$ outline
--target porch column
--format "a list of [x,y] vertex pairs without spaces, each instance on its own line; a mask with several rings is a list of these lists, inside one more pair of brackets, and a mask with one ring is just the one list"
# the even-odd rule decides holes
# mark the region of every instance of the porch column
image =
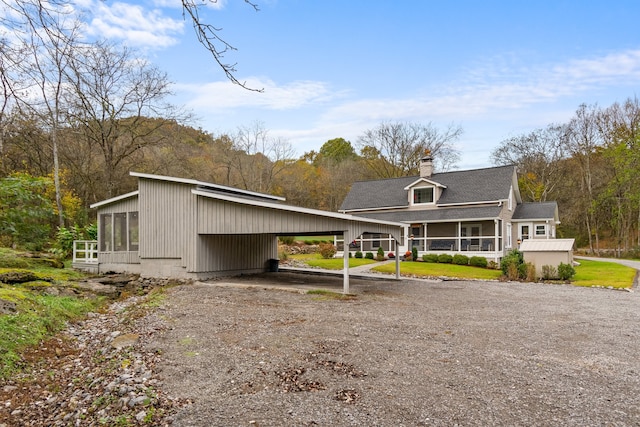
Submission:
[[[462,252],[462,248],[461,243],[462,243],[461,232],[462,228],[462,224],[459,220],[458,224],[457,237],[457,242],[458,252]],[[466,249],[469,250],[470,248]]]
[[[349,291],[349,251],[344,249],[343,254],[343,293],[348,295]],[[346,229],[344,233],[344,237],[345,243],[351,241],[350,232]]]
[[424,230],[424,234],[423,232],[424,237],[423,244],[423,251],[427,252],[427,224],[425,223],[423,224]]
[[498,238],[499,228],[499,219],[494,219],[494,252],[497,252],[498,248]]

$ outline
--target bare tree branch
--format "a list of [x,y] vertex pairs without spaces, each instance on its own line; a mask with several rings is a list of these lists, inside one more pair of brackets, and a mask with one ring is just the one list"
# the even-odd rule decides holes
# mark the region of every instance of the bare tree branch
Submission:
[[[214,26],[203,21],[200,16],[199,9],[213,3],[217,3],[217,0],[182,0],[183,12],[183,18],[188,16],[191,21],[199,42],[210,52],[214,59],[221,68],[229,80],[247,90],[263,93],[264,89],[257,89],[248,87],[245,82],[240,82],[235,76],[236,71],[235,64],[226,63],[223,59],[225,54],[230,50],[238,50],[219,35],[222,29]],[[257,5],[248,0],[243,1],[253,7],[254,11],[259,11]]]

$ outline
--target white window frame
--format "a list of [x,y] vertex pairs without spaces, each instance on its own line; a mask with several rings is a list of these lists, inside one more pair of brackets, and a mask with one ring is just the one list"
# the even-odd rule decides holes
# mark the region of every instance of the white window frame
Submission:
[[[547,228],[546,224],[538,224],[536,225],[535,226],[535,230],[534,232],[536,237],[543,236],[547,236]],[[542,227],[542,233],[538,233],[539,226],[540,227]]]
[[508,248],[512,248],[512,225],[511,223],[507,223],[506,226],[506,238],[505,247]]
[[[411,205],[423,206],[426,205],[435,205],[436,197],[436,190],[434,186],[423,186],[419,187],[415,187],[411,189],[411,200],[410,198]],[[415,198],[415,191],[417,190],[421,190],[423,189],[431,189],[432,191],[432,201],[430,202],[424,202],[418,203],[414,202]]]

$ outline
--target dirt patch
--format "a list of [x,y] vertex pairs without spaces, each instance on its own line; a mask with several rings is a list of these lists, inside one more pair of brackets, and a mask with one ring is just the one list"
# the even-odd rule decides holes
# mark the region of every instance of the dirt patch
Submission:
[[163,391],[174,398],[192,402],[169,420],[176,426],[250,425],[635,425],[640,418],[640,366],[639,299],[636,293],[553,285],[487,282],[379,281],[351,280],[352,300],[339,300],[298,293],[297,289],[342,289],[342,278],[273,273],[264,275],[172,288],[164,305],[141,321],[147,329],[162,331],[143,338],[146,351],[161,353],[159,365]]

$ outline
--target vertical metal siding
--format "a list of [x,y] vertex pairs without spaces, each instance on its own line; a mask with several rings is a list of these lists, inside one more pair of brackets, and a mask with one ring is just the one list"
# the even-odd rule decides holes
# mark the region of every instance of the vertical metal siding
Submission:
[[140,258],[182,258],[182,266],[187,266],[194,256],[196,197],[191,192],[192,185],[139,178],[140,200]]
[[196,271],[202,272],[264,269],[268,259],[277,257],[277,236],[268,234],[256,234],[252,235],[198,235],[198,253]]

